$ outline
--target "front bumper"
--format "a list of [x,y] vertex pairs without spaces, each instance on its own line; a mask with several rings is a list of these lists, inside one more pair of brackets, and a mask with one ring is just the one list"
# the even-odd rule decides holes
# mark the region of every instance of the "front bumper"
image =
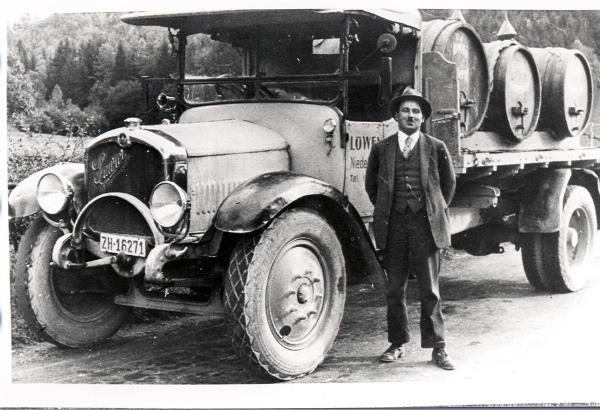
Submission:
[[[181,258],[188,249],[184,246],[173,243],[165,243],[165,237],[156,225],[147,206],[137,198],[129,194],[116,192],[99,195],[87,204],[82,210],[78,216],[73,227],[73,231],[64,235],[56,242],[53,252],[53,263],[62,269],[88,268],[111,265],[114,270],[121,276],[129,278],[139,275],[143,272],[146,281],[165,284],[166,280],[162,271],[165,264],[171,261]],[[131,256],[123,254],[113,254],[102,251],[99,240],[93,235],[86,235],[84,227],[87,219],[95,207],[102,201],[106,201],[112,199],[118,199],[126,202],[137,210],[147,225],[153,237],[147,238],[148,244],[151,249],[146,257]],[[78,263],[76,254],[86,250],[99,259]]]

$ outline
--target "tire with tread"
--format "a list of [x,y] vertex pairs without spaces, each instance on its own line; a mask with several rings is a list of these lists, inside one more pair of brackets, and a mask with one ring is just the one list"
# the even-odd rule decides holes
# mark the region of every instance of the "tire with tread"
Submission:
[[[233,347],[250,368],[263,376],[283,380],[288,380],[309,374],[321,363],[336,337],[343,314],[345,299],[345,267],[341,245],[332,227],[315,211],[305,208],[297,208],[285,212],[279,216],[264,230],[239,240],[231,257],[224,288],[224,301]],[[313,315],[285,323],[288,312],[286,303],[290,303],[292,316],[298,313],[295,306],[302,310],[301,302],[320,306]],[[290,272],[303,263],[317,265],[312,271],[305,269],[308,276]],[[299,257],[297,263],[285,264],[289,255],[308,255],[305,259]],[[305,328],[295,327],[295,323],[307,323],[311,320],[312,325]],[[309,302],[303,301],[302,294],[308,287]],[[316,292],[323,292],[321,303],[316,298]],[[287,292],[280,292],[281,289],[293,289]],[[313,282],[308,281],[305,277],[312,277]],[[283,265],[290,269],[280,269]]]
[[558,232],[523,234],[522,260],[526,275],[530,283],[538,289],[564,293],[577,291],[583,287],[587,280],[587,272],[594,249],[597,224],[595,207],[592,197],[584,187],[573,185],[569,185],[566,190],[564,197],[560,228]]
[[548,285],[545,281],[543,263],[543,234],[537,233],[527,233],[525,234],[521,234],[521,240],[522,246],[521,253],[524,270],[529,283],[535,288],[539,290],[548,290]]
[[[555,233],[545,234],[543,238],[544,264],[544,276],[550,290],[563,293],[576,291],[584,287],[587,280],[586,269],[590,267],[591,258],[593,254],[597,225],[595,207],[592,197],[584,187],[578,186],[568,186],[564,198],[560,230]],[[570,237],[574,229],[577,233],[577,244],[573,250],[569,245]]]
[[[50,225],[40,216],[34,220],[22,238],[16,257],[17,261],[15,269],[15,292],[18,316],[24,321],[28,333],[34,340],[50,342],[59,346],[70,347],[82,347],[100,342],[113,335],[119,328],[127,316],[129,308],[116,305],[105,295],[89,294],[70,295],[61,291],[58,283],[60,274],[59,270],[50,266],[54,244],[63,232]],[[68,275],[77,275],[76,271]]]

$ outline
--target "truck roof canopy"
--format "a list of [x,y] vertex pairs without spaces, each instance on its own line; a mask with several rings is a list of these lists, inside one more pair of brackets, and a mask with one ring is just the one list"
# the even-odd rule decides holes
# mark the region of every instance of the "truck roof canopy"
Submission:
[[127,23],[135,25],[169,27],[181,30],[187,34],[206,33],[211,33],[220,29],[232,29],[250,27],[261,25],[278,25],[309,24],[313,23],[324,24],[339,21],[346,16],[359,16],[396,23],[420,30],[421,24],[421,18],[418,10],[386,10],[382,9],[374,10],[355,10],[325,9],[321,10],[311,9],[250,9],[248,10],[228,10],[193,12],[160,13],[148,12],[133,13],[122,16],[121,20]]

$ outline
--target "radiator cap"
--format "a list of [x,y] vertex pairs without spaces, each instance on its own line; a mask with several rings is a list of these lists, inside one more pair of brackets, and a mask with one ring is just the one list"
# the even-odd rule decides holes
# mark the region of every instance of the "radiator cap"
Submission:
[[124,120],[124,122],[126,127],[131,130],[139,128],[141,126],[142,120],[138,118],[134,117],[130,117]]

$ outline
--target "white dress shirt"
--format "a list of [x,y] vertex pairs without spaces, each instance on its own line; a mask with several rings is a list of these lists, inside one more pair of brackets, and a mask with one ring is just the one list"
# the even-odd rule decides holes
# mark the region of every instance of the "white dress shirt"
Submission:
[[[399,147],[401,151],[404,149],[406,139],[408,138],[408,135],[403,132],[400,130],[398,130],[398,139]],[[420,132],[418,129],[416,132],[411,135],[410,134],[411,142],[411,151],[413,150],[420,136]]]

